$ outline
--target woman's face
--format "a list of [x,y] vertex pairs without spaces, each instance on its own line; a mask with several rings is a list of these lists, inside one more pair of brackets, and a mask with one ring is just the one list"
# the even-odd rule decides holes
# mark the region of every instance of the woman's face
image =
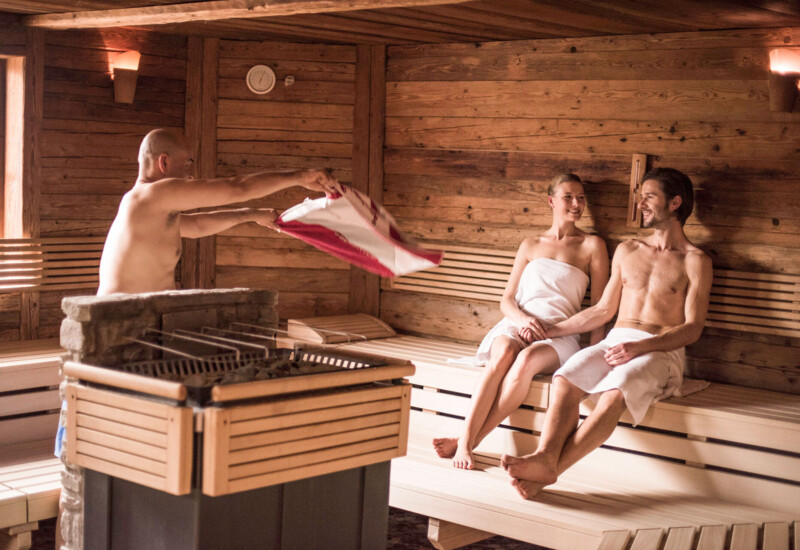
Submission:
[[586,201],[584,193],[583,185],[579,183],[567,181],[559,184],[552,197],[548,197],[548,201],[552,208],[554,217],[575,222],[581,218],[586,206]]

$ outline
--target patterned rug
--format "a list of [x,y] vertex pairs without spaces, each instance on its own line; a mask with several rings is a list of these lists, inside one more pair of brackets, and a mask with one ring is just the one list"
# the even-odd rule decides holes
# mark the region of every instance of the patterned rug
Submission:
[[[390,508],[387,550],[428,550],[432,548],[427,538],[427,518],[398,509]],[[498,536],[462,548],[466,550],[547,550],[537,546]],[[54,550],[54,539],[55,519],[40,522],[40,528],[33,533],[33,544],[30,550]],[[255,549],[236,549],[240,550],[257,550]],[[345,550],[343,549],[330,549],[334,550]]]

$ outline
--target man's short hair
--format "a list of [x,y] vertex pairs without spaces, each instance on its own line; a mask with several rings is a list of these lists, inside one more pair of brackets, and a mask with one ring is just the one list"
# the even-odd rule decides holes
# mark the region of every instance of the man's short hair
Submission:
[[576,174],[564,172],[557,175],[553,178],[548,186],[547,191],[547,196],[554,196],[554,194],[559,185],[565,182],[572,182],[576,183],[583,184],[580,178]]
[[155,157],[163,153],[170,155],[179,150],[183,150],[187,149],[186,138],[182,135],[166,129],[161,128],[153,130],[146,135],[141,144],[139,152],[139,162],[143,162],[143,159],[148,156]]
[[694,200],[694,194],[693,185],[689,177],[679,170],[664,167],[652,169],[644,174],[642,182],[653,179],[658,182],[663,193],[665,194],[668,201],[676,196],[680,196],[682,200],[680,205],[676,211],[678,221],[683,225],[691,214],[693,210]]

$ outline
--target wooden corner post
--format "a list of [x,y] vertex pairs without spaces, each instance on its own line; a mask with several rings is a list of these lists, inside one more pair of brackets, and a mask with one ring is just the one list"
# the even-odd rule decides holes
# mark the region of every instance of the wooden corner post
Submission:
[[[219,39],[211,38],[189,37],[187,47],[187,70],[185,132],[197,155],[196,174],[198,178],[216,178],[217,133],[216,126],[218,95],[217,91],[219,48]],[[181,261],[181,282],[183,288],[215,288],[215,248],[216,240],[214,235],[199,239],[184,239]]]
[[648,156],[645,154],[633,154],[632,161],[627,215],[626,222],[626,227],[641,227],[641,213],[638,208],[639,193],[642,182],[642,176],[646,173]]
[[[383,175],[383,150],[385,130],[385,76],[386,50],[384,46],[358,45],[357,49],[352,164],[353,179],[352,184],[355,189],[367,194],[374,202],[382,203]],[[349,313],[366,313],[377,317],[379,313],[380,277],[353,266],[350,272]]]

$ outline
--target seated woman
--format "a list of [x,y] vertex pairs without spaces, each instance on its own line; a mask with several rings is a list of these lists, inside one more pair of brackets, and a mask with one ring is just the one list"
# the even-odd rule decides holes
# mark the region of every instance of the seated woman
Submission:
[[[566,173],[555,176],[548,188],[548,203],[552,211],[552,226],[542,234],[525,239],[519,248],[500,305],[504,318],[488,333],[479,346],[476,361],[487,363],[473,396],[462,434],[457,438],[438,438],[433,440],[434,449],[440,457],[453,459],[454,468],[472,469],[474,465],[472,451],[501,421],[522,404],[534,375],[552,373],[580,348],[578,335],[562,338],[546,338],[544,327],[568,318],[578,312],[591,276],[591,299],[594,304],[601,296],[609,277],[609,259],[604,241],[577,228],[575,224],[582,216],[586,203],[582,182],[577,175]],[[592,332],[592,344],[603,338],[602,328]]]

